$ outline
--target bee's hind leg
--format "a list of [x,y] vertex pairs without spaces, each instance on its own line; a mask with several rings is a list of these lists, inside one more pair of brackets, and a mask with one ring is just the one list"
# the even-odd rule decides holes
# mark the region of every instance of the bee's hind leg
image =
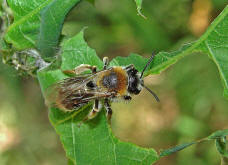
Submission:
[[89,120],[95,118],[93,117],[97,117],[96,116],[100,110],[99,105],[99,101],[97,98],[94,103],[93,109],[92,110],[84,120]]
[[105,99],[104,102],[104,106],[106,110],[106,116],[109,124],[111,124],[112,110],[108,99]]
[[97,98],[94,103],[94,104],[93,108],[87,116],[80,122],[78,126],[80,127],[82,123],[83,123],[94,118],[94,116],[95,118],[98,113],[99,111],[100,113],[99,101]]
[[86,71],[89,70],[93,71],[92,72],[92,73],[96,73],[96,66],[92,66],[88,64],[82,64],[76,67],[72,70],[66,70],[62,71],[63,73],[68,74],[76,74],[76,75]]

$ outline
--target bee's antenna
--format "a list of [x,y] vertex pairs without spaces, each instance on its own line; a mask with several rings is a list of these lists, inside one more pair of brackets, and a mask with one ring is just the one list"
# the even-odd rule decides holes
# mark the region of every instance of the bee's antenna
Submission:
[[156,94],[150,89],[143,84],[140,84],[153,95],[157,102],[160,102],[160,100]]
[[149,66],[153,59],[155,55],[155,52],[152,52],[152,55],[148,61],[146,65],[141,73],[140,78],[141,79],[144,73],[144,72],[148,66]]

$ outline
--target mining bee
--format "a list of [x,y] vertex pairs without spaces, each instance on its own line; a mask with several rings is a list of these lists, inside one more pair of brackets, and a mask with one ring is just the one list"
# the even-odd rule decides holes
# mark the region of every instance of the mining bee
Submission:
[[[97,71],[96,66],[92,66],[87,64],[82,64],[78,66],[72,70],[68,70],[62,71],[66,74],[72,74],[75,76],[68,78],[64,79],[56,84],[54,89],[55,97],[53,101],[56,107],[60,109],[65,111],[69,111],[78,110],[78,109],[92,101],[94,102],[93,108],[84,120],[88,120],[94,118],[101,109],[101,102],[103,102],[106,110],[106,114],[109,122],[110,122],[112,111],[110,104],[111,101],[120,99],[128,101],[132,99],[130,95],[138,95],[141,91],[143,87],[149,91],[155,98],[159,103],[159,99],[156,94],[144,85],[143,76],[144,72],[150,64],[156,54],[152,54],[152,55],[141,73],[136,70],[133,64],[124,67],[118,66],[113,66],[109,67],[109,61],[107,57],[102,58],[104,63],[103,70]],[[90,69],[92,73],[86,74],[80,74]]]

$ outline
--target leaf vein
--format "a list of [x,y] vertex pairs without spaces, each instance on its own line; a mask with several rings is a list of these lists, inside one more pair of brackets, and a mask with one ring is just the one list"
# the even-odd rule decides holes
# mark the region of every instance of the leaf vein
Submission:
[[227,87],[228,89],[228,83],[226,78],[225,77],[225,76],[220,67],[220,65],[214,55],[207,41],[205,41],[205,44],[208,50],[209,55],[210,54],[214,61],[217,66],[221,76],[224,81],[226,89]]
[[74,124],[73,119],[72,117],[71,126],[72,131],[70,132],[72,132],[72,136],[73,148],[74,155],[75,161],[76,163],[76,152],[75,143],[76,145],[75,140],[74,128]]

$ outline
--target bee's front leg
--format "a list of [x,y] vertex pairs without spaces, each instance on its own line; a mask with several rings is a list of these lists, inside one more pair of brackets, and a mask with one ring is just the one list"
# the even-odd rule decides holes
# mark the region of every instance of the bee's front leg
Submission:
[[128,71],[129,70],[130,70],[135,67],[133,66],[135,65],[131,64],[129,65],[124,68],[124,69]]
[[104,63],[103,69],[106,70],[109,64],[109,58],[108,57],[104,57],[103,60],[103,65]]
[[76,67],[72,70],[64,70],[63,73],[68,74],[76,74],[76,75],[86,71],[89,70],[93,71],[92,72],[92,73],[96,73],[96,66],[92,66],[87,64],[82,64]]
[[105,99],[104,102],[104,106],[106,110],[106,116],[109,124],[111,124],[112,110],[108,99]]

